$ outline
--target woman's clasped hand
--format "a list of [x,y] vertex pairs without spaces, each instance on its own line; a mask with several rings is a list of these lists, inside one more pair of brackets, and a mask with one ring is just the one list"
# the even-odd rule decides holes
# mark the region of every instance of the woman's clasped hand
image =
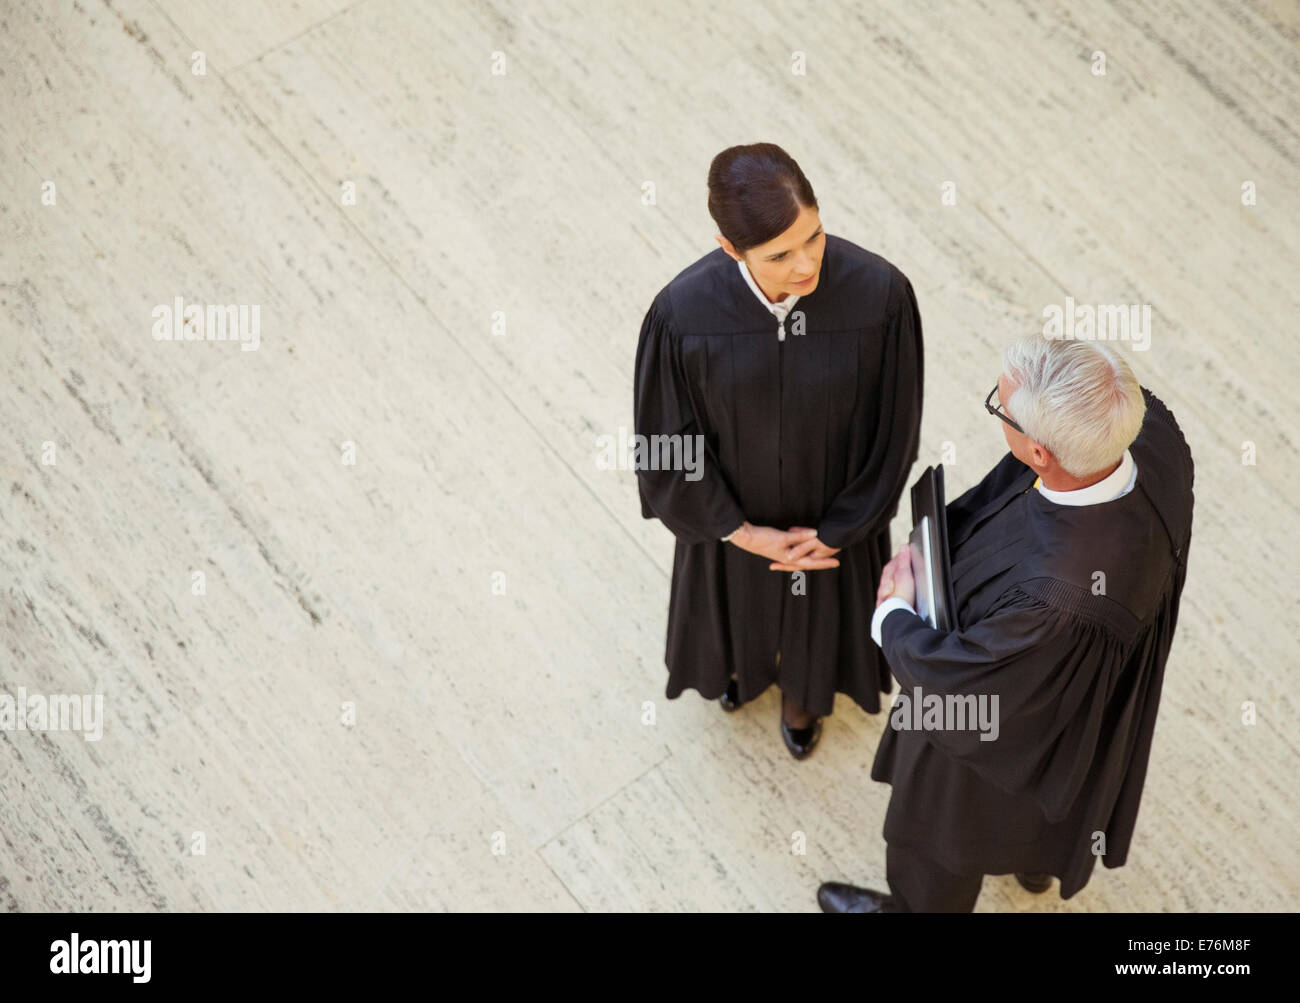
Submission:
[[833,557],[841,548],[831,547],[819,540],[816,529],[796,526],[786,530],[765,526],[755,526],[746,522],[730,541],[742,549],[770,560],[769,571],[800,571],[836,568],[840,562]]

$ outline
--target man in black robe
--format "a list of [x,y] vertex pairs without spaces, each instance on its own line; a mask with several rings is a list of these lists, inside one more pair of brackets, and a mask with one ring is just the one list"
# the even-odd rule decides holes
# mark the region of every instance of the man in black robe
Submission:
[[[883,258],[843,238],[827,234],[818,286],[779,321],[748,286],[740,264],[719,247],[684,270],[657,294],[642,324],[635,362],[635,435],[702,438],[704,453],[698,470],[664,469],[653,446],[636,462],[643,516],[660,519],[676,538],[666,641],[669,699],[692,687],[706,698],[719,698],[735,675],[742,704],[777,682],[786,698],[819,717],[831,714],[836,691],[846,693],[866,711],[876,713],[891,684],[884,658],[870,640],[867,619],[880,573],[890,556],[889,525],[918,452],[922,389],[922,329],[912,285],[902,272]],[[816,539],[839,552],[819,569],[793,575],[773,568],[772,561],[724,540],[745,523],[762,528],[816,530]]]
[[[1030,339],[1007,351],[997,389],[1003,404],[985,406],[1000,418],[1011,450],[982,481],[947,507],[958,628],[950,633],[933,629],[912,610],[913,585],[906,546],[883,572],[873,630],[901,687],[875,759],[872,778],[893,785],[884,827],[889,894],[833,882],[820,886],[818,903],[827,912],[971,911],[985,874],[1013,874],[1030,891],[1045,891],[1054,875],[1066,900],[1085,887],[1098,857],[1110,869],[1127,860],[1148,763],[1164,671],[1178,616],[1191,532],[1193,464],[1188,444],[1168,408],[1137,382],[1122,357],[1103,344]],[[1074,455],[1092,455],[1107,441],[1112,451],[1092,475],[1064,470],[1052,446],[1064,442]],[[975,699],[997,711],[994,728],[971,727]],[[917,702],[936,711],[928,727],[918,726]],[[1115,450],[1129,437],[1124,426],[1141,429],[1121,457]]]

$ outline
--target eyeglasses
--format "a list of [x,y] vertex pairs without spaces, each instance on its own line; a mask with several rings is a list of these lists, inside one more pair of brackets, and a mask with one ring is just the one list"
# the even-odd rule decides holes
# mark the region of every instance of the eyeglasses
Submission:
[[984,403],[985,408],[992,414],[998,417],[1019,432],[1025,434],[1023,428],[1008,416],[1001,411],[1002,405],[999,399],[997,404],[991,403],[998,392],[998,385],[995,383],[994,387],[987,397]]

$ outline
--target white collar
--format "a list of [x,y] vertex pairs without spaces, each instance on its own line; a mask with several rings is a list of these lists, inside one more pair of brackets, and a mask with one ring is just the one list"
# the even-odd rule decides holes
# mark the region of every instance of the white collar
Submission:
[[748,285],[762,304],[780,321],[784,321],[793,307],[795,302],[800,298],[798,294],[788,295],[786,299],[778,303],[771,302],[758,286],[744,261],[740,259],[737,263],[740,271]]
[[1051,490],[1041,483],[1041,477],[1037,483],[1038,490],[1044,497],[1057,504],[1071,506],[1083,506],[1107,502],[1123,496],[1131,491],[1136,481],[1137,469],[1130,452],[1127,448],[1117,469],[1101,480],[1085,487],[1067,491]]

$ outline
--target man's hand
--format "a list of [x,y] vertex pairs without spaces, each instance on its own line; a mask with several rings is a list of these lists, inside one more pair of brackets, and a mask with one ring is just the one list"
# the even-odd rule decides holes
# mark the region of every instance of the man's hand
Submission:
[[817,570],[838,567],[840,563],[832,558],[841,548],[830,547],[817,538],[816,530],[805,527],[791,527],[789,533],[812,534],[811,538],[807,538],[792,548],[784,557],[769,566],[769,570],[782,571]]
[[[730,542],[746,551],[776,562],[785,561],[794,547],[815,539],[817,533],[815,529],[795,528],[784,531],[772,527],[752,525],[746,521],[738,532],[732,537]],[[837,566],[837,561],[825,566]]]
[[892,597],[900,598],[915,608],[915,583],[911,568],[911,544],[905,542],[893,559],[882,568],[881,580],[878,588],[876,607],[880,606],[884,601]]

